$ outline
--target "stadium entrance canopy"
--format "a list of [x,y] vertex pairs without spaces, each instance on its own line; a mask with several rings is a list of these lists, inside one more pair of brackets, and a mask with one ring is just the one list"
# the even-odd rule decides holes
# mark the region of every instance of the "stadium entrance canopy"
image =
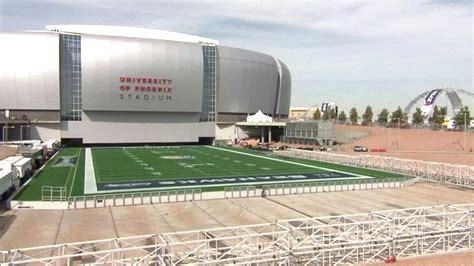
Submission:
[[266,115],[259,110],[258,112],[253,115],[248,115],[246,121],[250,123],[269,123],[273,122],[273,118],[269,116]]
[[260,128],[261,134],[260,132],[260,136],[261,142],[264,142],[265,128],[267,128],[268,134],[268,142],[272,142],[272,127],[283,128],[286,126],[286,122],[274,122],[272,117],[265,115],[260,109],[259,111],[252,115],[247,116],[246,121],[247,122],[239,122],[235,123],[236,127],[253,127]]

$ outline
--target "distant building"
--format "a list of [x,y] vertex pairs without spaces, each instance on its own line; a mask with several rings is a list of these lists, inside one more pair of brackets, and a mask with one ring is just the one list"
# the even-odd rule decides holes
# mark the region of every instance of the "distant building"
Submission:
[[325,121],[291,121],[286,123],[285,136],[285,142],[292,144],[312,145],[319,146],[333,145],[335,139],[335,135],[334,126],[333,122]]
[[290,119],[312,119],[313,117],[314,112],[316,111],[317,107],[310,107],[312,108],[306,107],[290,107],[290,111],[289,116]]
[[231,138],[234,134],[233,124],[243,121],[247,115],[260,110],[273,118],[286,119],[288,115],[291,91],[291,75],[285,64],[274,56],[237,48],[222,46],[216,40],[172,32],[126,27],[74,25],[52,25],[41,31],[29,31],[0,34],[0,140],[37,139],[46,140],[53,139],[88,144],[121,143],[211,143],[215,140]]

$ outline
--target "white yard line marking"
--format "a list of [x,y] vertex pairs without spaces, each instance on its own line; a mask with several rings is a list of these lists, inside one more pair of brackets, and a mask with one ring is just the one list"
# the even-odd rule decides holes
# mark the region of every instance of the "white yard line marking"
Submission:
[[[327,168],[310,165],[296,162],[288,161],[280,159],[264,156],[253,154],[242,152],[231,150],[216,147],[212,146],[205,146],[208,148],[224,151],[232,153],[240,154],[269,160],[281,162],[291,164],[308,167],[311,168],[335,172],[346,174],[353,175],[361,177],[363,176],[358,174],[337,170],[328,168]],[[364,176],[363,177],[369,178],[373,178],[374,177]]]
[[[86,148],[85,161],[85,173],[84,194],[97,194],[121,192],[142,191],[148,191],[153,190],[158,191],[163,190],[182,189],[183,186],[177,186],[161,188],[159,187],[146,188],[128,189],[106,190],[98,191],[97,186],[91,150],[90,148]],[[209,146],[206,147],[210,148],[249,156],[291,164],[303,166],[311,168],[346,174],[355,175],[354,177],[338,178],[331,178],[311,180],[307,180],[306,182],[321,182],[328,181],[347,180],[370,179],[374,177],[360,175],[352,173],[321,167],[295,162],[269,157],[252,154]],[[194,186],[192,185],[184,186],[186,188],[219,187],[228,185],[232,186],[241,185],[255,185],[264,184],[287,183],[303,183],[306,181],[298,180],[286,180],[284,181],[260,182],[238,183],[226,184],[198,185]],[[154,172],[153,175],[162,174],[159,172]],[[221,157],[216,155],[210,155],[216,157]],[[146,181],[140,180],[139,182]],[[193,169],[196,170],[200,169]]]
[[86,148],[85,157],[85,171],[84,176],[84,194],[91,194],[96,193],[98,192],[96,179],[95,174],[94,165],[92,157],[91,148]]
[[74,184],[77,170],[78,166],[79,168],[80,157],[82,149],[83,148],[79,148],[79,154],[77,155],[77,159],[75,168],[72,181],[69,193],[69,198],[71,195]]

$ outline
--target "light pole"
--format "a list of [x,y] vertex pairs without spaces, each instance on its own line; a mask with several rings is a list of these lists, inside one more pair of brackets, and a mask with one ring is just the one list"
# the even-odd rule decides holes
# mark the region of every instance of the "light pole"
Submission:
[[393,122],[389,121],[389,105],[387,102],[386,107],[386,109],[388,114],[387,115],[387,122],[386,127],[388,130],[388,147],[387,145],[388,152],[388,156],[391,157],[391,123]]
[[397,121],[398,119],[397,128],[397,149],[398,151],[400,146],[399,144],[399,140],[400,124],[400,119],[398,116]]
[[464,144],[466,151],[468,150],[467,143],[467,114],[465,110],[464,115]]
[[388,130],[388,147],[389,157],[391,157],[391,125],[389,125]]

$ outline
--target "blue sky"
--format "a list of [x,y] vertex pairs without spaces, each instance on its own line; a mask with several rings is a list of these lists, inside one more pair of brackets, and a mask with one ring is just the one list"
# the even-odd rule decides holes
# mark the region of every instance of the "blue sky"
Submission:
[[[388,1],[178,1],[38,1],[0,0],[0,31],[9,31],[43,29],[46,24],[96,24],[141,27],[173,31],[216,39],[223,45],[251,49],[276,56],[287,64],[292,74],[292,106],[309,106],[326,101],[336,102],[342,109],[349,109],[354,106],[362,110],[368,104],[374,106],[376,112],[387,106],[391,109],[406,105],[411,98],[426,90],[441,87],[454,87],[473,92],[473,16],[474,10],[473,1],[418,1],[414,0]],[[474,99],[465,97],[463,101],[473,109]]]

